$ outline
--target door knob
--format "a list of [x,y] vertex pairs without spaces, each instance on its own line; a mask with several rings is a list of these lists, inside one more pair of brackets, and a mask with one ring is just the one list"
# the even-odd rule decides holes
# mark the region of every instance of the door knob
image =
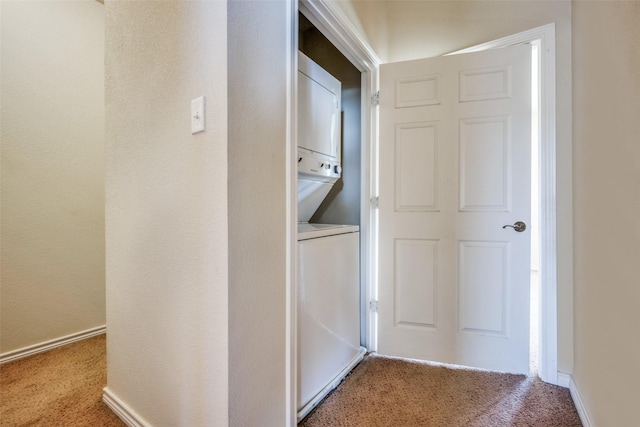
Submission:
[[527,227],[525,223],[520,221],[516,222],[515,221],[514,225],[504,225],[502,228],[504,229],[508,227],[514,228],[513,229],[517,232],[521,232],[525,231]]

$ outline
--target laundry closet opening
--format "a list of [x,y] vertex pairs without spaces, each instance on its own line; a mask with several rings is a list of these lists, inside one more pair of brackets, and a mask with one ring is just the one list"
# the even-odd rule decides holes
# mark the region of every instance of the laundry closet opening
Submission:
[[361,272],[362,258],[361,227],[362,139],[362,73],[300,12],[298,31],[298,92],[297,178],[298,208],[297,261],[297,411],[299,421],[364,357],[365,328]]

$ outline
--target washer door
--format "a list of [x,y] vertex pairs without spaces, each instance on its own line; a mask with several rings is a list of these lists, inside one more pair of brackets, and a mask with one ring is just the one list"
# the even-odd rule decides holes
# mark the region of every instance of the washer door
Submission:
[[298,400],[298,410],[302,408],[338,375],[358,355],[360,346],[359,285],[359,233],[355,232],[306,240],[298,242]]

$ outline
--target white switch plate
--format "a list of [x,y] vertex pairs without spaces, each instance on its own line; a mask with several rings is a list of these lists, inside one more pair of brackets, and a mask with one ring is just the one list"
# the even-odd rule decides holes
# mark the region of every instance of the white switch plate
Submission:
[[205,98],[206,97],[202,96],[198,98],[191,101],[191,130],[192,134],[196,134],[205,130]]

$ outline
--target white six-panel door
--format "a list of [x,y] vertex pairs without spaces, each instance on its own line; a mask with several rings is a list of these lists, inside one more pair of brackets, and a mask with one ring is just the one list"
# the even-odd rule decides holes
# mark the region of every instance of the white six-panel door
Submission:
[[530,228],[520,232],[506,226],[520,221],[530,223],[530,163],[531,50],[528,45],[482,52],[389,64],[380,67],[380,127],[379,322],[378,349],[380,353],[526,374],[529,364],[529,320]]

